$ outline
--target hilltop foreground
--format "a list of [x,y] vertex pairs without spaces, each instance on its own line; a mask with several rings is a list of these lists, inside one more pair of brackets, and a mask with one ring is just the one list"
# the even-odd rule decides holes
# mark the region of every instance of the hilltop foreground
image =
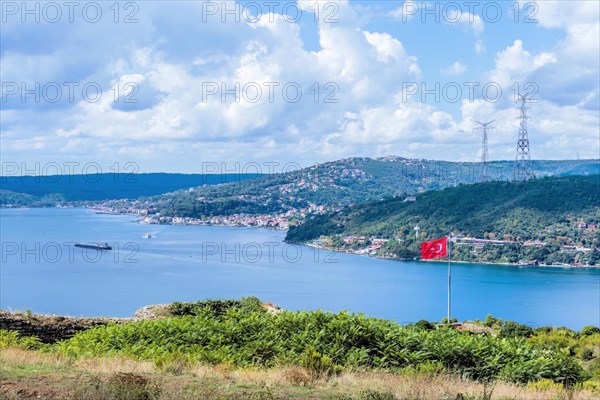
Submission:
[[[358,400],[431,399],[592,399],[600,394],[600,328],[589,326],[577,332],[564,328],[543,327],[535,329],[509,321],[503,322],[490,316],[480,323],[447,325],[422,321],[404,328],[393,322],[349,313],[291,312],[263,306],[256,297],[240,300],[213,300],[190,303],[174,303],[157,310],[150,319],[112,322],[81,331],[66,339],[53,343],[43,343],[35,337],[21,337],[14,331],[0,331],[0,397],[10,399],[113,399],[142,400],[165,399],[332,399]],[[38,320],[38,316],[25,313],[24,318]]]

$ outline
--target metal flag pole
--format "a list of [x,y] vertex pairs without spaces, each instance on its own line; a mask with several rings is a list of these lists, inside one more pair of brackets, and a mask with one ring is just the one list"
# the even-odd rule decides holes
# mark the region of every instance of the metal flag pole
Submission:
[[451,262],[450,241],[450,234],[447,238],[447,243],[448,265],[448,288],[447,319],[448,324],[450,324],[451,312]]

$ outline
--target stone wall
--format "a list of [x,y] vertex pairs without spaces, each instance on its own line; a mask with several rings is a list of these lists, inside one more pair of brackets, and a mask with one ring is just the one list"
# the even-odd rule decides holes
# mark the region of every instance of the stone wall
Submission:
[[21,336],[36,336],[44,343],[52,343],[72,337],[78,332],[100,325],[105,325],[111,322],[122,323],[129,322],[133,319],[123,318],[81,318],[57,316],[34,315],[30,315],[19,313],[11,313],[0,310],[0,330],[16,331]]

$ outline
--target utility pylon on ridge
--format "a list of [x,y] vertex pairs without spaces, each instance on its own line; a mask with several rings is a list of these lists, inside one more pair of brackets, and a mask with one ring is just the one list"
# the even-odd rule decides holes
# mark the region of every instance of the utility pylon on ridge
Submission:
[[533,167],[531,163],[530,146],[528,135],[527,124],[528,117],[527,116],[527,108],[526,104],[529,100],[526,95],[519,95],[519,101],[521,104],[519,108],[520,115],[517,119],[520,121],[516,155],[514,167],[514,181],[521,181],[535,178]]
[[481,159],[481,182],[486,182],[490,180],[488,168],[489,157],[488,148],[488,130],[496,129],[488,126],[496,120],[491,120],[493,121],[485,122],[474,121],[481,126],[474,129],[476,131],[482,131],[482,136]]

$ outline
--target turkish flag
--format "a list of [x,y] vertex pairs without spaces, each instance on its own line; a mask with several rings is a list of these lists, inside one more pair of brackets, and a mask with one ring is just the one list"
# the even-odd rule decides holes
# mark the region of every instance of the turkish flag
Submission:
[[421,259],[430,259],[448,257],[447,248],[447,242],[448,238],[444,237],[433,241],[425,242],[421,242]]

